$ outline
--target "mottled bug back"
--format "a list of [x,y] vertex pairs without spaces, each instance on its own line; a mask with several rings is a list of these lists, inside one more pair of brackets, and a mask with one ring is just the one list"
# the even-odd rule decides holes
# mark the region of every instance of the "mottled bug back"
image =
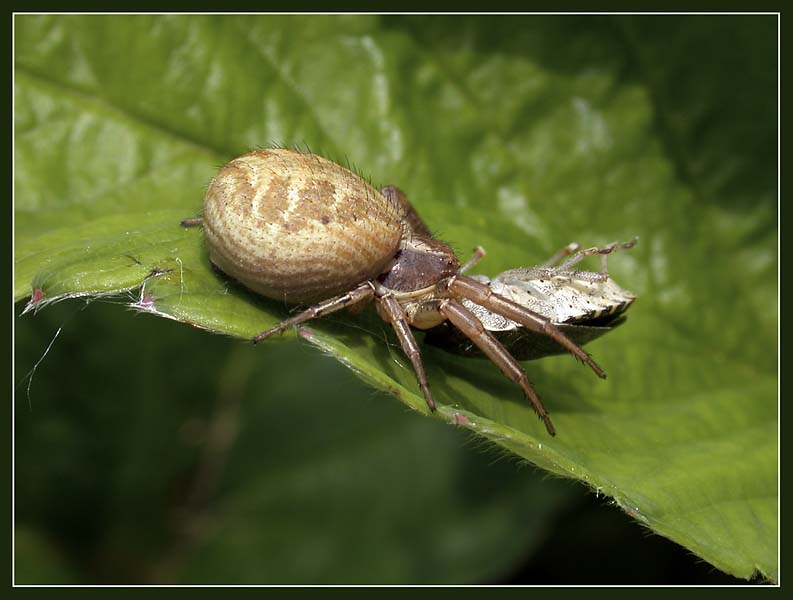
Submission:
[[601,281],[587,276],[593,273],[571,271],[562,272],[551,269],[536,268],[538,269],[515,269],[503,272],[490,282],[490,286],[493,291],[510,299],[549,319],[554,323],[584,324],[593,321],[615,317],[625,312],[636,298],[632,293],[621,288],[610,276]]
[[403,232],[400,205],[381,194],[360,177],[335,163],[314,155],[285,149],[267,149],[243,155],[224,166],[210,184],[204,201],[204,228],[211,261],[224,272],[264,296],[289,302],[305,304],[346,292],[383,272],[395,256]]
[[[600,281],[595,273],[570,271],[566,272],[540,267],[505,271],[492,279],[482,275],[473,275],[472,279],[489,286],[492,291],[548,319],[572,341],[581,346],[611,331],[625,321],[625,313],[636,297],[616,284],[610,276]],[[460,302],[476,316],[477,320],[507,348],[512,356],[520,360],[528,360],[565,353],[566,349],[542,333],[530,330],[502,315],[491,311],[463,297]],[[458,330],[445,323],[428,331],[425,341],[453,353],[469,356],[483,356],[475,344]]]

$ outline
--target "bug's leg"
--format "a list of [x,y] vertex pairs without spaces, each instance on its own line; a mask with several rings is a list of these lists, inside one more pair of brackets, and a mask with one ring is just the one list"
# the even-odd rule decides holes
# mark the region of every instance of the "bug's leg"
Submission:
[[446,285],[453,294],[466,298],[485,308],[520,324],[532,331],[538,332],[548,336],[590,367],[600,378],[605,378],[606,374],[586,352],[565,335],[548,319],[506,298],[495,293],[487,286],[463,275],[451,277]]
[[257,343],[270,336],[276,333],[282,332],[293,326],[315,318],[321,317],[345,308],[349,306],[369,300],[373,297],[374,291],[372,286],[367,282],[352,290],[346,293],[323,301],[312,306],[300,313],[282,322],[278,325],[255,336],[253,342]]
[[576,242],[572,242],[560,250],[556,253],[548,260],[540,265],[538,267],[545,268],[549,268],[558,263],[561,259],[574,253],[580,249],[580,245]]
[[489,332],[485,328],[475,315],[455,300],[449,299],[442,302],[439,309],[444,316],[469,339],[510,379],[518,385],[529,399],[535,411],[543,421],[550,435],[555,435],[555,430],[550,418],[542,402],[531,385],[525,372],[519,363],[497,339]]
[[559,271],[569,270],[574,265],[581,261],[585,257],[597,254],[601,255],[601,276],[608,276],[607,269],[607,256],[613,252],[622,249],[629,249],[635,246],[639,238],[635,238],[630,241],[622,243],[616,242],[603,247],[594,247],[578,252],[558,267]]
[[188,218],[181,221],[180,225],[186,228],[199,226],[203,225],[203,217],[196,217],[192,218]]
[[458,270],[459,273],[463,273],[474,266],[479,262],[486,256],[486,252],[484,248],[478,245],[474,250],[472,257],[461,266]]
[[395,204],[399,206],[403,214],[403,217],[410,227],[413,233],[424,236],[433,237],[430,231],[408,199],[405,193],[397,187],[392,185],[388,185],[381,188],[380,192],[388,199]]
[[436,405],[430,392],[419,349],[409,325],[404,311],[398,301],[392,295],[387,295],[378,299],[383,309],[395,331],[404,352],[411,362],[427,404],[431,411],[435,411]]

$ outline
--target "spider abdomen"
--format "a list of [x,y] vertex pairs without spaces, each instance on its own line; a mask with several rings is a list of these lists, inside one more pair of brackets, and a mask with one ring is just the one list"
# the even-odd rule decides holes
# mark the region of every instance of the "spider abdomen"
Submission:
[[219,269],[259,294],[275,299],[304,304],[345,292],[383,272],[393,260],[403,233],[402,212],[398,204],[375,189],[360,177],[339,165],[318,156],[286,149],[269,149],[249,153],[233,160],[223,167],[210,184],[204,199],[204,228],[210,259]]

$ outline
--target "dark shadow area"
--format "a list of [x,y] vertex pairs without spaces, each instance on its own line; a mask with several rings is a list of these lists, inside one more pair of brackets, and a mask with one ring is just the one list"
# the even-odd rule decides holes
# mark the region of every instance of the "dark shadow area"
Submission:
[[751,583],[726,574],[698,558],[684,548],[645,529],[616,507],[607,505],[605,499],[582,493],[576,501],[570,503],[559,516],[552,533],[533,555],[502,580],[491,582],[497,584],[600,585],[733,585]]

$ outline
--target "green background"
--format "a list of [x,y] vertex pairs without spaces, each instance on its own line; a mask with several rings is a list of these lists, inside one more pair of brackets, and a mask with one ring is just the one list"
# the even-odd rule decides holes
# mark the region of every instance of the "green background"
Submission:
[[[676,583],[725,576],[777,580],[777,360],[776,19],[772,17],[697,17],[29,16],[15,17],[15,296],[18,315],[35,288],[44,298],[16,321],[16,582],[351,583],[604,582]],[[604,383],[566,355],[529,363],[526,369],[553,416],[559,435],[551,440],[518,393],[490,364],[424,349],[432,391],[442,406],[434,419],[421,417],[424,402],[388,328],[371,314],[335,316],[254,349],[242,341],[286,316],[286,307],[250,295],[209,268],[199,230],[182,230],[177,221],[198,212],[206,183],[218,166],[239,153],[272,143],[304,147],[355,167],[378,184],[395,183],[407,192],[428,224],[464,258],[476,244],[489,250],[478,273],[536,264],[572,240],[589,246],[640,236],[638,247],[609,261],[614,279],[640,296],[625,326],[587,347],[610,375]],[[608,501],[644,528],[679,543],[688,562],[671,558],[670,545],[617,533],[625,522]],[[154,313],[224,334],[218,335],[140,313]],[[25,377],[60,331],[29,385]],[[374,387],[362,385],[342,363]]]

